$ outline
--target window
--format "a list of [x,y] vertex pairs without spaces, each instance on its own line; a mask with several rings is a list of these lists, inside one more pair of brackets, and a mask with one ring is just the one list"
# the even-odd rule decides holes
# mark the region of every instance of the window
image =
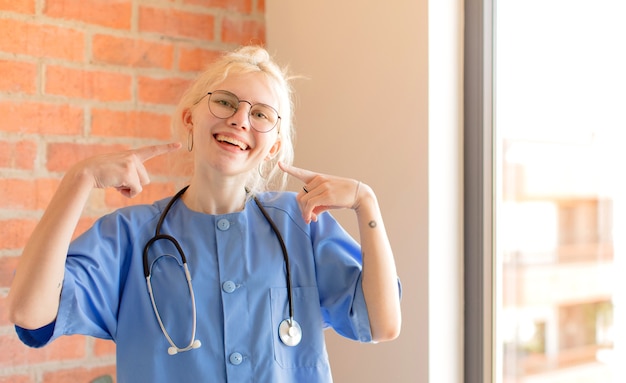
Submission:
[[510,383],[571,382],[581,383],[623,381],[626,370],[614,361],[626,339],[619,335],[626,330],[626,321],[619,321],[622,306],[626,304],[618,271],[626,255],[621,239],[626,217],[626,181],[622,181],[626,144],[626,51],[622,48],[626,43],[626,2],[617,0],[467,1],[466,52],[466,242],[466,381]]

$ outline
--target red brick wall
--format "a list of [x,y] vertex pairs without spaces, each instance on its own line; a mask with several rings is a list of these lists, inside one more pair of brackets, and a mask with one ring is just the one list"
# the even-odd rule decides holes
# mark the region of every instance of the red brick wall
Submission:
[[[263,44],[265,36],[264,0],[0,0],[0,382],[86,382],[105,374],[115,375],[114,343],[81,336],[64,337],[41,349],[30,349],[20,344],[6,315],[6,296],[22,248],[65,171],[75,162],[91,154],[177,140],[170,126],[172,112],[182,90],[218,51],[249,43]],[[142,194],[129,201],[112,191],[94,191],[76,233],[83,231],[98,216],[119,206],[152,201],[170,194],[184,182],[185,172],[172,165],[177,157],[151,159],[147,164],[153,181]]]

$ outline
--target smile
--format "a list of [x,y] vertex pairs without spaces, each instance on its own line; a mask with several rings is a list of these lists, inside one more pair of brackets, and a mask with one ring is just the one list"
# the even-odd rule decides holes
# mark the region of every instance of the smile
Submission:
[[245,143],[235,138],[219,134],[217,134],[213,137],[219,142],[227,143],[228,144],[239,147],[242,151],[248,150],[249,146]]

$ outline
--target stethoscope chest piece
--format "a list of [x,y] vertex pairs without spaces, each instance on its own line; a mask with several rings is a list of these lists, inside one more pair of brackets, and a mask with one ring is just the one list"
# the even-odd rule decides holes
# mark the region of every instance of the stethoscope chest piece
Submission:
[[279,326],[279,337],[284,344],[288,346],[297,346],[300,342],[302,338],[302,331],[300,326],[297,321],[292,318],[287,318],[282,321]]

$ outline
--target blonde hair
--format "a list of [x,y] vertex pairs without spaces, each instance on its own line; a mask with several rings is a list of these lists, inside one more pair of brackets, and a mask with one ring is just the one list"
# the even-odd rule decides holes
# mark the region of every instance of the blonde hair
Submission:
[[243,46],[233,51],[225,53],[200,74],[183,95],[177,107],[174,122],[174,128],[186,137],[187,133],[182,118],[184,112],[191,108],[201,100],[214,85],[225,80],[230,74],[243,74],[256,72],[263,73],[269,80],[279,99],[279,110],[280,120],[277,127],[278,131],[278,138],[281,143],[279,151],[273,158],[262,163],[257,171],[250,171],[246,186],[252,193],[270,190],[284,190],[287,182],[287,175],[276,166],[279,161],[291,165],[294,159],[294,151],[293,138],[294,134],[292,113],[293,107],[293,92],[286,69],[279,66],[264,48],[257,46]]

